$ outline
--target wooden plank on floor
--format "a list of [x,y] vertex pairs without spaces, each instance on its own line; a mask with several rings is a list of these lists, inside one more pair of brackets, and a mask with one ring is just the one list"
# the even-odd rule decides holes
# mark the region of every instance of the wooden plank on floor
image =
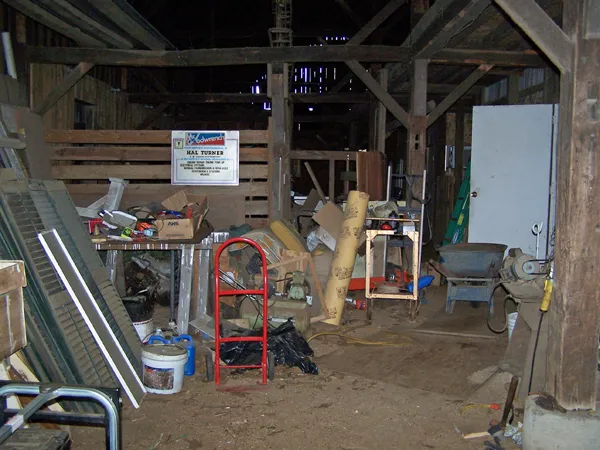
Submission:
[[[171,147],[163,146],[158,147],[148,146],[48,146],[51,160],[58,161],[166,161],[171,161]],[[240,147],[240,162],[268,162],[268,151],[266,147]]]
[[[147,165],[143,164],[137,165],[117,164],[111,165],[98,165],[90,164],[88,165],[62,165],[53,167],[52,172],[55,179],[70,180],[100,180],[107,179],[111,177],[121,178],[129,180],[162,180],[171,179],[171,165],[167,164]],[[268,165],[240,165],[239,169],[240,179],[267,179],[268,175]]]
[[[96,144],[114,144],[118,145],[133,144],[155,144],[170,145],[171,141],[171,130],[55,130],[46,130],[45,137],[46,143]],[[267,130],[240,130],[240,144],[261,144],[266,145],[268,141],[268,134]]]

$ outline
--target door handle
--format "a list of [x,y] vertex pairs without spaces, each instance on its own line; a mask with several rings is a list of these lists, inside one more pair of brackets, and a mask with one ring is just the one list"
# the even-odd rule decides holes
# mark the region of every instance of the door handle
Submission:
[[478,192],[477,191],[473,191],[471,194],[472,199],[473,198],[476,198],[478,196]]

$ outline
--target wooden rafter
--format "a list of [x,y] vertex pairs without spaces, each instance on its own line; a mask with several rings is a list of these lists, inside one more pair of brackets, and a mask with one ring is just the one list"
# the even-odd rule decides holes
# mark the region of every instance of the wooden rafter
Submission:
[[427,116],[427,128],[431,125],[440,117],[457,101],[480,79],[494,67],[490,65],[481,65],[474,71],[461,83],[432,111]]
[[573,42],[541,7],[533,0],[494,0],[511,18],[539,47],[561,72],[565,72],[572,67],[573,52]]
[[[416,59],[428,59],[445,47],[448,42],[478,17],[490,4],[490,0],[444,0],[436,2],[425,14],[413,29],[409,36],[402,45],[409,48]],[[410,64],[399,64],[392,67],[390,85],[392,89],[398,83],[404,80],[410,72]]]
[[35,109],[36,114],[43,115],[48,111],[82,78],[94,67],[93,63],[80,62],[67,76],[66,75],[58,85],[56,85],[44,100],[40,106]]
[[135,129],[142,130],[146,129],[156,120],[157,120],[160,115],[165,112],[170,105],[169,103],[161,103],[148,112],[147,116],[144,119]]

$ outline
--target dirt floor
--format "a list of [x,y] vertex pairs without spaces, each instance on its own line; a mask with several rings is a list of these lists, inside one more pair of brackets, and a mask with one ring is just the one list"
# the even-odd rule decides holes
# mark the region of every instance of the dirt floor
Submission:
[[[427,304],[422,305],[416,322],[409,323],[403,302],[382,301],[377,304],[372,322],[365,321],[365,311],[347,310],[340,330],[320,323],[312,332],[335,331],[357,338],[387,343],[386,346],[354,344],[335,336],[320,336],[311,341],[319,371],[319,375],[305,375],[296,368],[276,368],[276,379],[265,388],[246,392],[217,392],[214,383],[205,383],[203,356],[197,355],[197,375],[186,378],[183,391],[170,397],[148,394],[139,410],[125,408],[123,416],[123,444],[126,449],[219,449],[223,448],[278,449],[314,448],[351,450],[378,448],[411,449],[484,449],[484,439],[465,440],[459,433],[485,432],[491,419],[500,419],[501,412],[479,407],[461,411],[464,406],[473,403],[505,402],[507,383],[506,374],[499,374],[496,366],[507,344],[506,335],[495,336],[485,326],[485,307],[474,309],[467,303],[457,303],[452,317],[444,313],[445,288],[427,289]],[[80,428],[73,431],[75,448],[102,448],[103,430]],[[226,377],[226,386],[256,385],[258,372]],[[432,334],[440,331],[481,335],[478,339]]]

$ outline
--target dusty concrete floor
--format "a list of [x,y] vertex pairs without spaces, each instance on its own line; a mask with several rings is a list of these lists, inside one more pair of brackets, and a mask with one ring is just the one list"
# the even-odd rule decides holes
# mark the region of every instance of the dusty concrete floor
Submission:
[[[217,392],[214,383],[204,383],[204,365],[199,355],[197,363],[198,372],[194,377],[186,378],[183,392],[170,396],[148,395],[139,410],[126,408],[123,417],[123,442],[126,449],[219,449],[223,448],[278,449],[314,448],[321,449],[361,449],[384,448],[407,449],[482,449],[484,439],[464,440],[456,430],[466,433],[486,430],[491,418],[500,419],[501,412],[475,407],[461,414],[461,408],[470,402],[503,402],[506,394],[504,379],[498,376],[495,366],[505,350],[506,339],[477,339],[415,334],[411,330],[424,324],[446,329],[443,316],[438,315],[446,295],[443,288],[429,288],[427,294],[428,304],[422,306],[416,323],[409,323],[403,303],[383,302],[377,305],[373,322],[366,322],[363,311],[347,310],[341,332],[356,337],[396,343],[392,348],[351,344],[333,336],[320,337],[311,341],[320,375],[305,375],[295,368],[276,368],[276,378],[266,389],[247,392]],[[484,308],[473,309],[467,304],[457,304],[454,314],[455,327],[494,337],[485,327]],[[103,441],[103,430],[80,428],[73,432],[75,448],[99,448]],[[256,383],[257,372],[227,377],[228,385]],[[314,332],[332,329],[320,324]],[[486,386],[491,380],[496,380],[494,386]]]

